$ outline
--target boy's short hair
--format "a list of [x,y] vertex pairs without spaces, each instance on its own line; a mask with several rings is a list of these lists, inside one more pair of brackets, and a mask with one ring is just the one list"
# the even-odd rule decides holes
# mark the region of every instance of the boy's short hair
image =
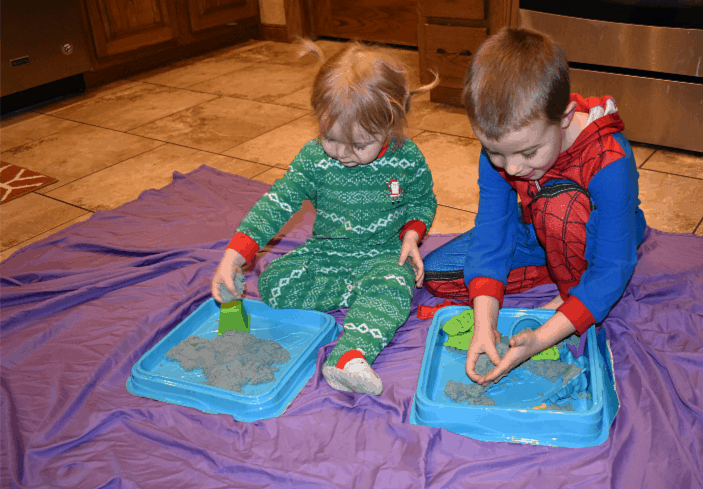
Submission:
[[570,87],[567,57],[563,49],[547,35],[527,29],[504,28],[496,34],[486,39],[473,56],[464,81],[463,101],[470,121],[489,138],[497,140],[509,132],[520,129],[539,119],[558,124],[569,103]]

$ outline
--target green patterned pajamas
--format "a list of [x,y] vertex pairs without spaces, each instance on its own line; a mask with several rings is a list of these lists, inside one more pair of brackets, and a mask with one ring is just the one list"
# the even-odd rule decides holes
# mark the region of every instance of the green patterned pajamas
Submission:
[[259,289],[263,301],[274,308],[291,308],[327,311],[345,307],[349,308],[344,325],[344,333],[324,364],[334,366],[343,354],[354,349],[361,351],[370,365],[382,349],[389,343],[396,331],[408,318],[414,286],[414,272],[408,263],[403,266],[398,265],[399,249],[387,251],[374,257],[360,256],[359,252],[326,251],[317,247],[314,238],[302,246],[269,264],[259,278]]
[[396,331],[407,319],[414,290],[414,273],[409,263],[399,267],[401,229],[408,225],[422,235],[431,226],[436,208],[432,177],[424,157],[413,141],[407,140],[398,148],[391,148],[367,165],[347,167],[325,154],[317,139],[307,143],[296,157],[283,178],[276,181],[268,192],[260,198],[241,223],[230,246],[248,257],[247,250],[263,248],[307,199],[317,211],[311,238],[285,256],[271,262],[259,278],[259,290],[263,301],[275,308],[293,308],[326,311],[349,306],[344,326],[345,332],[325,364],[334,366],[341,355],[352,349],[361,350],[370,365]]

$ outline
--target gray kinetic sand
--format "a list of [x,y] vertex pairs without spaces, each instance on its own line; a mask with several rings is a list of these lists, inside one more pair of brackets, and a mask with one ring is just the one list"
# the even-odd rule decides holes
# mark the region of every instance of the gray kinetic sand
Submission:
[[200,367],[208,380],[204,384],[242,393],[242,388],[248,384],[255,385],[267,383],[274,380],[274,374],[279,368],[272,365],[286,363],[290,358],[290,353],[273,340],[262,340],[247,332],[229,331],[211,340],[195,336],[188,337],[165,354],[166,358],[176,361],[188,372]]
[[[543,377],[553,383],[562,377],[562,387],[582,371],[581,367],[561,361],[541,360],[537,361],[530,359],[519,366],[527,369],[534,375]],[[476,384],[465,384],[453,381],[449,381],[445,387],[444,393],[451,400],[458,403],[466,401],[470,404],[489,405],[495,405],[494,401],[484,393],[496,382],[489,383],[486,387]],[[484,375],[493,369],[494,365],[486,354],[481,354],[477,361],[475,369],[477,374]],[[508,336],[501,336],[501,342],[496,345],[496,350],[502,358],[509,349]],[[555,410],[573,410],[571,404],[562,407],[557,404],[552,404],[546,409]],[[449,350],[465,354],[465,352],[452,347],[444,347]],[[570,336],[565,342],[573,344],[574,340]],[[574,341],[578,344],[578,338]],[[561,342],[558,347],[562,346]]]
[[468,385],[451,380],[446,383],[444,394],[451,400],[458,403],[466,401],[470,404],[477,405],[495,405],[495,401],[485,394],[485,388],[477,384]]
[[[234,277],[234,284],[240,296],[243,294],[245,286],[245,278],[243,274],[239,273]],[[234,296],[231,294],[224,284],[220,284],[220,293],[224,304],[235,300]]]

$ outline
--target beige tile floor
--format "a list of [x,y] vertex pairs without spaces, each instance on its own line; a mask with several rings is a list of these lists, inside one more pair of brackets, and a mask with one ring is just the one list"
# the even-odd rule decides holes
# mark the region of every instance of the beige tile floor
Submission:
[[[89,91],[82,95],[4,120],[0,125],[0,159],[57,178],[59,182],[0,206],[1,260],[24,246],[90,217],[94,211],[114,208],[136,198],[143,190],[162,187],[171,182],[173,171],[188,172],[203,164],[271,184],[281,176],[302,145],[316,135],[316,123],[309,104],[310,86],[317,67],[314,55],[298,59],[296,45],[261,41],[236,46],[154,70]],[[415,98],[408,134],[425,154],[433,173],[439,208],[430,233],[460,233],[472,227],[478,203],[477,170],[479,146],[461,109],[431,103],[427,94]],[[703,234],[703,155],[633,143],[640,170],[640,197],[649,225],[664,231]],[[417,51],[397,50],[413,72],[412,81],[417,85],[419,68]],[[339,48],[340,42],[320,41],[327,55]]]

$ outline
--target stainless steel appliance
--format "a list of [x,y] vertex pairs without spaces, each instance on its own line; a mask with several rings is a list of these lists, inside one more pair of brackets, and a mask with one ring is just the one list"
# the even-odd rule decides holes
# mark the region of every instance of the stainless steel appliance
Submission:
[[91,66],[86,44],[81,26],[79,5],[76,0],[2,0],[0,7],[1,42],[0,93],[3,97],[89,71]]
[[614,97],[626,126],[625,133],[629,140],[703,152],[703,0],[597,0],[586,2],[556,2],[548,0],[520,0],[519,25],[546,33],[563,46],[569,59],[572,90],[586,96],[610,95]]

